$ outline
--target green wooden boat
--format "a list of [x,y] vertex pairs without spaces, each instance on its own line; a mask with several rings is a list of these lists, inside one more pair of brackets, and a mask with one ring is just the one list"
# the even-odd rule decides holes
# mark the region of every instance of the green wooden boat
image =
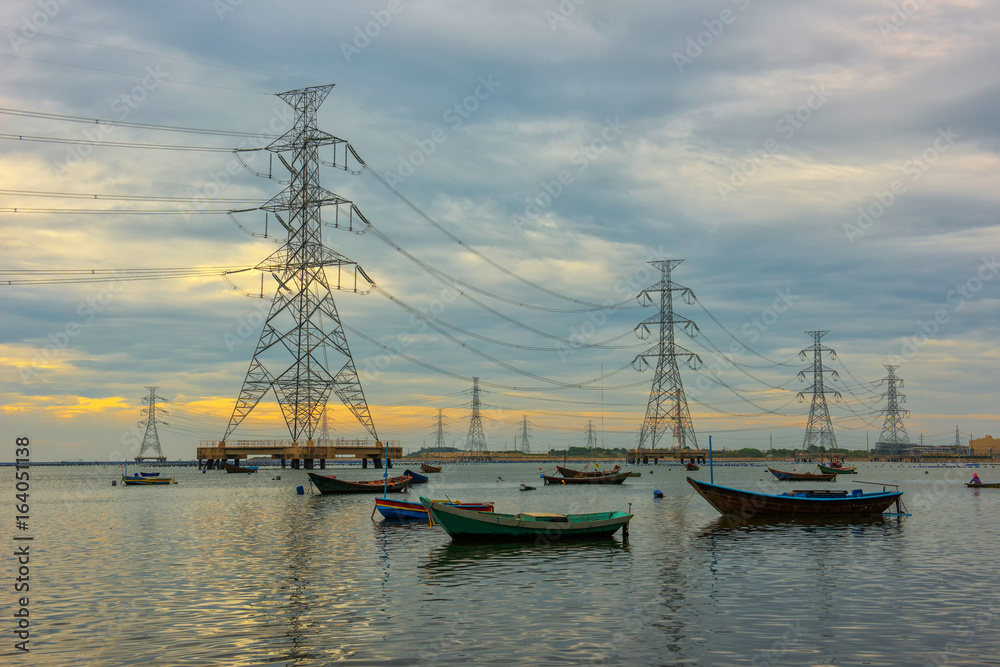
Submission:
[[528,513],[511,514],[475,512],[420,497],[420,501],[429,511],[434,521],[440,524],[452,538],[457,540],[510,541],[533,540],[537,543],[555,542],[568,539],[592,539],[609,538],[621,528],[627,525],[633,515],[622,511],[570,514]]
[[857,474],[856,467],[833,467],[821,464],[816,464],[823,474]]

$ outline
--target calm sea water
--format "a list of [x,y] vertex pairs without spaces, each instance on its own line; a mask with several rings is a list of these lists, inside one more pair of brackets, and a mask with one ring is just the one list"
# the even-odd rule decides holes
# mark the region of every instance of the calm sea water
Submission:
[[[828,523],[728,523],[698,496],[693,496],[679,467],[639,467],[643,474],[620,487],[544,487],[536,464],[452,465],[408,495],[494,501],[498,511],[580,512],[629,508],[635,513],[627,542],[533,545],[455,545],[440,527],[387,525],[372,519],[373,497],[312,495],[304,472],[287,469],[240,475],[173,468],[179,484],[165,488],[111,487],[116,468],[32,468],[31,653],[15,654],[9,613],[4,628],[3,660],[30,665],[390,665],[591,665],[1000,665],[1000,595],[996,554],[1000,549],[1000,490],[966,489],[972,470],[866,463],[857,477],[841,476],[831,488],[860,488],[857,479],[901,484],[911,516]],[[716,466],[715,483],[777,492],[792,487],[771,480],[764,466]],[[0,469],[5,497],[11,496],[13,470]],[[984,481],[1000,481],[1000,467],[978,469]],[[12,559],[4,556],[5,590],[12,590]],[[357,469],[327,471],[353,480],[367,476]],[[690,475],[708,480],[705,467]],[[521,482],[538,487],[520,493]]]

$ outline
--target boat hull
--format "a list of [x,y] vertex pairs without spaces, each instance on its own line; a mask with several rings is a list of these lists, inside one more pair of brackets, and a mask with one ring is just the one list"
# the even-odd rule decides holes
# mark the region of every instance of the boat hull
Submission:
[[428,465],[421,463],[421,472],[426,473],[440,473],[442,469],[441,467]]
[[411,476],[411,484],[417,484],[429,482],[429,478],[421,474],[412,471],[407,468],[404,472],[404,476]]
[[[429,520],[429,512],[420,502],[406,501],[384,498],[376,498],[375,503],[376,510],[388,521]],[[440,501],[431,502],[439,502],[469,510],[470,511],[489,512],[493,511],[493,504],[484,502]]]
[[173,478],[167,477],[128,477],[124,475],[122,477],[122,484],[129,486],[164,486],[176,483]]
[[1000,488],[1000,483],[984,483],[980,484],[966,483],[966,486],[970,488]]
[[407,476],[396,477],[385,480],[378,480],[362,482],[353,482],[308,472],[309,479],[317,490],[322,494],[376,493],[389,492],[402,492],[408,489],[411,479]]
[[857,470],[856,467],[839,468],[828,466],[821,464],[816,464],[822,473],[831,474],[857,474]]
[[745,519],[771,516],[820,518],[825,517],[881,514],[904,494],[899,491],[864,494],[858,490],[841,496],[836,492],[815,492],[818,496],[806,497],[798,495],[774,495],[747,491],[700,482],[689,477],[687,481],[699,494],[723,515],[740,517]]
[[[563,467],[557,465],[556,468],[559,474],[566,478],[589,477],[600,477],[613,474],[617,474],[620,472],[620,468],[615,470],[580,471]],[[638,476],[637,474],[631,476]]]
[[625,472],[621,473],[611,474],[594,477],[589,476],[585,477],[562,477],[543,475],[546,484],[558,485],[573,484],[622,484],[626,478],[630,477],[630,472]]
[[228,462],[222,462],[221,464],[226,473],[241,474],[247,474],[256,473],[258,469],[257,467],[243,467],[227,463]]
[[780,471],[772,468],[767,469],[780,481],[835,481],[837,475],[832,473],[828,474],[801,473]]
[[456,540],[481,541],[534,541],[538,544],[576,539],[601,539],[610,538],[632,518],[631,514],[621,511],[573,515],[529,514],[524,513],[515,515],[489,512],[473,512],[433,501],[420,497],[421,503],[429,510],[432,517]]

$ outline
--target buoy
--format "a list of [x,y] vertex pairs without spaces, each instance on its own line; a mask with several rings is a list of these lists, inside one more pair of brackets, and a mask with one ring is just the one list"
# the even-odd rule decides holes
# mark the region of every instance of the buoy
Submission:
[[663,492],[659,490],[654,490],[653,494],[654,498],[663,498],[664,496]]
[[299,495],[304,495],[304,487],[300,485],[296,487],[296,493]]

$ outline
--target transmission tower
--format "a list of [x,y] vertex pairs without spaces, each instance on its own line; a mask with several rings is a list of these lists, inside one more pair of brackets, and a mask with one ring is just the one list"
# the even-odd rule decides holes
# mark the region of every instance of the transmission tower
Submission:
[[592,421],[588,421],[587,432],[587,442],[586,447],[593,450],[597,445],[597,440]]
[[[821,344],[820,339],[829,331],[806,331],[815,338],[813,345],[799,352],[802,360],[808,360],[808,353],[812,352],[813,363],[811,371],[813,378],[813,385],[797,394],[798,401],[803,401],[806,393],[811,392],[812,398],[803,446],[804,451],[812,451],[817,447],[835,451],[837,446],[826,398],[827,391],[824,387],[824,373],[829,373],[834,381],[840,378],[835,370],[823,367],[822,353],[827,352],[832,360],[837,358],[834,350]],[[799,379],[804,381],[808,368],[798,372]],[[830,390],[836,399],[840,399],[840,393],[834,390]]]
[[471,406],[472,412],[466,443],[466,449],[475,452],[486,452],[486,442],[482,424],[481,410],[483,406],[480,397],[480,390],[478,382],[479,377],[473,377],[472,400]]
[[[138,461],[149,460],[167,461],[162,452],[156,427],[157,424],[168,425],[167,423],[156,418],[157,408],[156,401],[169,402],[155,394],[157,387],[146,387],[149,392],[149,396],[143,398],[143,403],[148,405],[147,409],[142,407],[141,412],[147,418],[138,423],[139,427],[145,427],[145,432],[139,453],[134,460]],[[166,415],[166,410],[159,410]]]
[[524,453],[530,453],[529,432],[529,423],[525,415],[522,419],[520,438],[520,451]]
[[885,416],[884,424],[876,446],[878,451],[894,455],[902,454],[903,449],[911,445],[903,423],[903,418],[909,416],[909,411],[900,409],[899,405],[905,402],[905,396],[897,391],[897,382],[899,387],[904,386],[904,380],[895,376],[895,370],[899,366],[885,365],[888,375],[881,380],[886,383],[886,391],[882,396],[887,400],[886,407],[882,412]]
[[330,442],[330,428],[328,422],[328,409],[325,405],[321,415],[318,433],[317,442],[322,445],[327,446]]
[[336,212],[335,221],[325,225],[350,229],[355,215],[361,216],[353,204],[319,185],[319,147],[335,145],[347,142],[316,128],[316,114],[334,85],[324,85],[285,92],[277,95],[296,110],[294,127],[266,147],[291,171],[288,187],[260,208],[273,213],[287,232],[286,243],[255,268],[270,273],[277,283],[275,296],[223,440],[227,439],[270,389],[274,392],[293,442],[312,439],[332,391],[377,441],[378,437],[331,292],[325,267],[336,267],[337,282],[331,288],[357,292],[358,273],[364,281],[371,282],[358,264],[323,246],[321,208],[332,205]]
[[637,298],[643,306],[656,304],[654,294],[659,293],[659,312],[637,325],[636,332],[641,339],[651,335],[651,325],[659,328],[659,340],[645,352],[635,357],[632,364],[640,371],[655,364],[656,370],[652,384],[646,413],[639,435],[639,448],[643,449],[648,444],[651,449],[655,448],[663,435],[669,429],[677,446],[682,449],[698,447],[694,430],[678,366],[678,358],[682,358],[691,370],[697,370],[702,362],[698,355],[676,344],[675,339],[675,325],[693,338],[699,330],[694,322],[675,313],[673,309],[673,294],[678,291],[683,301],[689,305],[693,303],[694,295],[690,289],[671,281],[671,270],[685,260],[675,259],[648,262],[662,271],[660,281],[640,292]]
[[436,433],[435,449],[443,449],[446,447],[445,440],[445,434],[442,410],[438,409]]

